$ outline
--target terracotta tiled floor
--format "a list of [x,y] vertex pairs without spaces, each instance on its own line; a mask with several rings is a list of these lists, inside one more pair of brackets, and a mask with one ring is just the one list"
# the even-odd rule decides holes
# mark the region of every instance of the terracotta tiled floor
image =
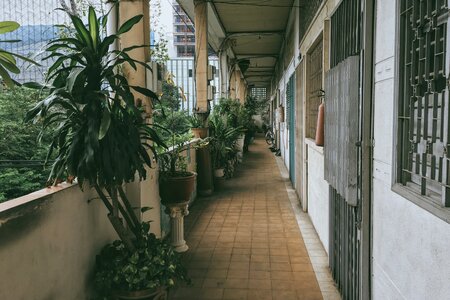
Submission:
[[257,139],[244,159],[244,163],[239,167],[234,178],[225,182],[223,188],[211,197],[198,199],[190,209],[190,215],[186,217],[186,239],[190,248],[183,258],[193,281],[191,286],[183,286],[171,291],[170,299],[249,299],[253,300],[274,299],[322,299],[322,295],[289,200],[286,190],[274,157],[262,139]]

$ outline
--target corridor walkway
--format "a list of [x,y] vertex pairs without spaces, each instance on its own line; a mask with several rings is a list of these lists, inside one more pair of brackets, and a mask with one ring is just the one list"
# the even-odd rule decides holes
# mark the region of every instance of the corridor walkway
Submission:
[[313,269],[281,175],[274,156],[268,149],[263,139],[257,139],[250,149],[234,178],[226,181],[223,187],[211,197],[198,199],[190,209],[190,215],[186,217],[186,239],[190,248],[183,258],[193,281],[192,286],[183,286],[170,292],[170,299],[248,299],[252,300],[275,299],[322,299],[322,295]]

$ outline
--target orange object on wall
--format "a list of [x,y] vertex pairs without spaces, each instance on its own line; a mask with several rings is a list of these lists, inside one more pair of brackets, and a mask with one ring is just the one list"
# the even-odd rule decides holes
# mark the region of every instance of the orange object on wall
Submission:
[[317,122],[316,133],[315,142],[317,146],[323,146],[324,144],[324,103],[321,103],[318,110],[318,115]]

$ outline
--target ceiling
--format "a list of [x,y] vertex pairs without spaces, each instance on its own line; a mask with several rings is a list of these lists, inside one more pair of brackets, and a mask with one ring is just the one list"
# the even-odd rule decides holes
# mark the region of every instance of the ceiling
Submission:
[[[276,63],[283,43],[285,31],[294,0],[209,0],[208,21],[209,25],[208,29],[209,43],[216,52],[220,47],[223,50],[229,48],[238,62],[244,60],[250,60],[250,65],[243,75],[249,85],[260,86],[268,86],[274,73]],[[192,20],[194,20],[194,7],[193,0],[177,0]]]

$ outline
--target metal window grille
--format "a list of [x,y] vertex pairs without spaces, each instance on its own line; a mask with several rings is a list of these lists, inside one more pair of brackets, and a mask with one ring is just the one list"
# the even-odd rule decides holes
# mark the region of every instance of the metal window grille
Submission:
[[432,199],[440,199],[442,206],[450,206],[449,150],[447,152],[449,136],[449,92],[447,86],[448,71],[446,67],[447,29],[448,14],[447,1],[443,0],[402,0],[400,4],[400,63],[399,113],[398,117],[399,131],[398,179],[402,184],[407,185],[422,195],[431,196]]
[[301,1],[300,2],[300,10],[299,8],[300,20],[299,29],[300,41],[304,36],[308,28],[316,14],[318,10],[323,2],[323,0],[303,0]]
[[361,13],[360,0],[344,0],[339,6],[331,18],[331,44],[332,46],[330,50],[330,67],[333,68],[340,62],[351,56],[358,55],[360,51],[360,43]]
[[291,123],[292,120],[290,119],[292,106],[292,102],[294,101],[295,89],[295,75],[292,75],[289,79],[289,80],[286,87],[286,114],[287,122],[286,120],[287,128],[288,130],[292,124]]
[[255,87],[251,89],[251,96],[261,101],[267,99],[267,89],[262,87]]
[[321,91],[323,87],[323,43],[322,38],[313,48],[308,55],[307,62],[308,86],[307,84],[308,93],[308,97],[306,103],[306,138],[315,138],[317,125],[318,109],[321,102]]

